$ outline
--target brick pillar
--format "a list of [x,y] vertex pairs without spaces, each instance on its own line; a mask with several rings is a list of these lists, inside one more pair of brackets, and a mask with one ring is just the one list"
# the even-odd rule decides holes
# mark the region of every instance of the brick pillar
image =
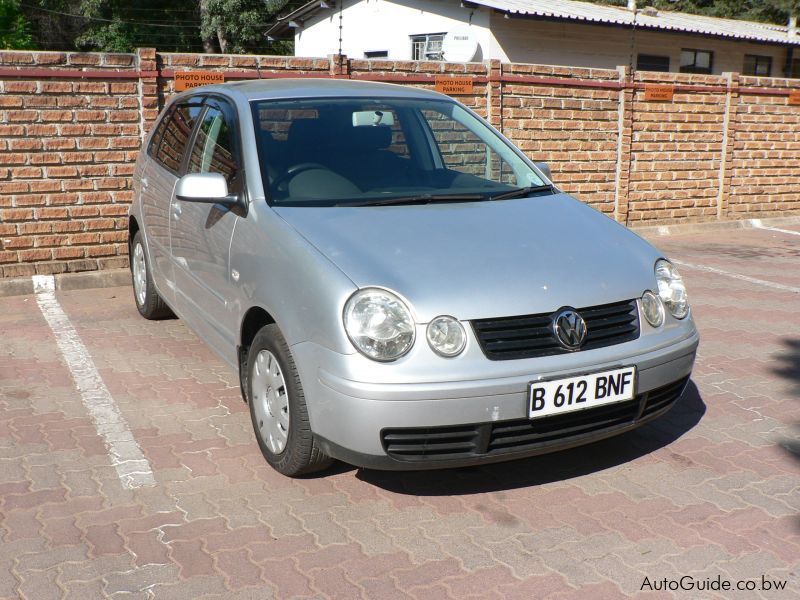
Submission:
[[349,78],[349,61],[346,55],[333,54],[328,56],[329,62],[329,73],[332,78]]
[[717,203],[717,218],[721,219],[727,217],[732,178],[731,174],[737,119],[739,77],[739,73],[726,72],[722,75],[728,79],[728,89],[726,93],[725,112],[723,126],[723,139],[721,149]]
[[143,141],[159,112],[158,83],[158,71],[155,48],[137,48],[136,53],[136,68],[140,72],[139,83],[140,117],[140,133]]
[[619,93],[617,144],[617,159],[615,185],[614,218],[619,222],[627,224],[628,220],[629,187],[630,179],[632,137],[633,104],[634,92],[630,70],[628,66],[620,66],[616,68],[619,73],[619,82],[621,86]]
[[501,75],[502,77],[502,64],[500,60],[496,59],[491,59],[484,62],[487,72],[488,79],[486,95],[487,119],[491,125],[502,132],[503,127],[502,122],[502,114],[503,104]]

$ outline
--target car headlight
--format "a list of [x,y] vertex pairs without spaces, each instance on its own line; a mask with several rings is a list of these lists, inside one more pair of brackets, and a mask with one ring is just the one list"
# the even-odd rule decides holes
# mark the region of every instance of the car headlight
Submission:
[[414,321],[408,308],[402,300],[390,292],[376,288],[367,288],[355,292],[346,303],[343,316],[345,329],[349,338],[357,349],[367,357],[377,361],[392,361],[406,354],[414,344],[415,334]]
[[430,346],[436,353],[444,357],[452,357],[456,356],[462,352],[466,344],[466,334],[462,325],[457,319],[449,316],[439,316],[432,320],[427,327],[427,339]]
[[689,309],[688,297],[684,283],[676,268],[668,261],[660,258],[655,264],[655,272],[658,288],[658,294],[666,308],[676,319],[682,319],[687,316]]
[[659,297],[651,291],[647,290],[641,298],[643,313],[648,323],[655,328],[660,327],[663,323],[665,314],[663,304]]

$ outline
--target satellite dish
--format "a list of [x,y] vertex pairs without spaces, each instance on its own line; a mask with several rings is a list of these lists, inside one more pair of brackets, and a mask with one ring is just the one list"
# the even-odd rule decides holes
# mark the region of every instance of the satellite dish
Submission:
[[443,60],[451,62],[468,62],[473,60],[476,56],[478,52],[478,42],[475,36],[469,28],[457,28],[445,34],[442,44],[442,48]]

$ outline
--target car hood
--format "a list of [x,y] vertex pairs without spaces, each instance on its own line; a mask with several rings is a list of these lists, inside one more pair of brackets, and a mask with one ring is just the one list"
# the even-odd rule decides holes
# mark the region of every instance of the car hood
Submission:
[[660,253],[645,241],[612,220],[565,194],[506,201],[371,207],[275,207],[276,212],[348,276],[359,287],[380,286],[394,291],[409,301],[418,323],[425,323],[437,315],[448,314],[462,320],[550,312],[564,306],[579,308],[635,298],[656,286],[653,267]]

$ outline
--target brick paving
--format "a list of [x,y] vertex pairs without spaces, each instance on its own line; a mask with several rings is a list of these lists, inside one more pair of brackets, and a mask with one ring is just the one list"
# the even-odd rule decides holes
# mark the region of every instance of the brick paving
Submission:
[[[19,296],[0,300],[0,598],[214,598],[461,599],[669,597],[688,598],[794,598],[800,596],[800,496],[798,424],[800,420],[800,294],[684,267],[702,340],[693,381],[681,402],[667,416],[630,434],[559,454],[484,467],[425,473],[392,473],[362,470],[338,464],[322,477],[289,480],[271,471],[258,452],[235,376],[179,321],[145,322],[136,313],[129,287],[58,293],[59,299],[153,469],[158,485],[130,490],[122,486],[33,297]],[[755,229],[658,238],[655,243],[677,259],[790,286],[800,286],[800,237]],[[788,580],[786,590],[649,593],[641,584],[685,575],[703,579]]]

